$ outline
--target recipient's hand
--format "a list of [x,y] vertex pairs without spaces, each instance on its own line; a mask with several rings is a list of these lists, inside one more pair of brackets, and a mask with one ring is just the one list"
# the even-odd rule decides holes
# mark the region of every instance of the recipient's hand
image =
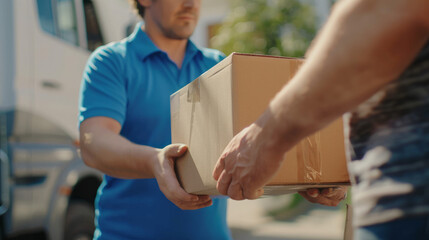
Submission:
[[310,189],[298,193],[310,202],[314,203],[318,203],[323,205],[332,206],[337,206],[340,202],[346,198],[347,188],[348,187],[342,186],[338,186],[340,187],[328,188],[323,188],[317,189],[318,188]]
[[210,197],[206,195],[193,195],[186,192],[180,185],[177,179],[176,175],[174,171],[174,162],[177,158],[181,156],[187,151],[187,147],[185,145],[177,144],[171,144],[160,150],[155,160],[154,167],[154,174],[157,181],[160,189],[166,197],[178,207],[184,210],[192,210],[206,207],[212,205],[212,201]]
[[219,159],[213,172],[213,176],[217,181],[217,188],[220,193],[224,195],[229,195],[233,200],[254,199],[260,197],[263,193],[262,187],[266,185],[278,169],[281,163],[283,152],[270,148],[270,136],[265,136],[262,132],[262,128],[255,124],[253,124],[243,130],[234,137],[227,146]]

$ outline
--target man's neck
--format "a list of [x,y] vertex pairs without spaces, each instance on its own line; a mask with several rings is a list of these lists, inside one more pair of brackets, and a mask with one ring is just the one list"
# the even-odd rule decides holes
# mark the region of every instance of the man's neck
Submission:
[[169,38],[165,36],[161,33],[142,27],[142,30],[146,32],[146,33],[152,41],[158,48],[167,53],[168,57],[176,64],[178,68],[181,68],[182,66],[185,55],[188,39],[175,39]]

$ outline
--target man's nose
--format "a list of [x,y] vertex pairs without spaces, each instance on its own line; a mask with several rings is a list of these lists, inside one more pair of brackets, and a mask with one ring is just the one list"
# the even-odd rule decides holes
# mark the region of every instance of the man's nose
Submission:
[[199,1],[200,0],[184,0],[184,7],[191,8],[196,7]]

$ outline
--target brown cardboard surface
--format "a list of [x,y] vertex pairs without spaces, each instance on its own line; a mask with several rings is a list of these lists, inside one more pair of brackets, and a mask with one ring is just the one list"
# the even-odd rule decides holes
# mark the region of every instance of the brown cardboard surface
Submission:
[[[233,136],[257,119],[267,107],[269,102],[274,96],[294,75],[304,61],[300,59],[233,53],[225,59],[192,82],[171,96],[172,143],[186,143],[189,149],[187,154],[176,161],[176,171],[180,182],[187,192],[199,194],[217,195],[216,183],[212,176],[213,169],[220,155]],[[347,184],[349,180],[347,173],[344,146],[342,120],[339,120],[317,133],[303,140],[287,153],[280,171],[272,180],[265,190],[269,194],[290,193],[316,186],[335,186],[339,184]]]

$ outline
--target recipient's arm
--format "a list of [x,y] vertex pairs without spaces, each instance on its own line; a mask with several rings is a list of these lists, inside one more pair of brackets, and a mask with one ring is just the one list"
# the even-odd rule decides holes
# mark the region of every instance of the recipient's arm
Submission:
[[388,83],[399,76],[410,63],[417,53],[427,41],[429,33],[428,20],[429,13],[428,1],[414,1],[396,0],[382,1],[360,0],[347,0],[338,4],[307,61],[294,79],[280,91],[270,105],[268,112],[258,122],[269,128],[277,129],[272,133],[278,137],[285,151],[305,136],[318,130],[345,112],[354,108]]
[[399,76],[410,63],[428,39],[429,25],[429,1],[425,0],[348,0],[338,3],[327,23],[313,46],[306,62],[293,79],[275,97],[264,114],[253,124],[238,134],[229,144],[220,158],[213,175],[218,181],[218,189],[221,193],[229,195],[235,199],[254,198],[263,193],[261,189],[276,172],[282,161],[283,154],[304,137],[313,133],[370,97],[388,83]]

